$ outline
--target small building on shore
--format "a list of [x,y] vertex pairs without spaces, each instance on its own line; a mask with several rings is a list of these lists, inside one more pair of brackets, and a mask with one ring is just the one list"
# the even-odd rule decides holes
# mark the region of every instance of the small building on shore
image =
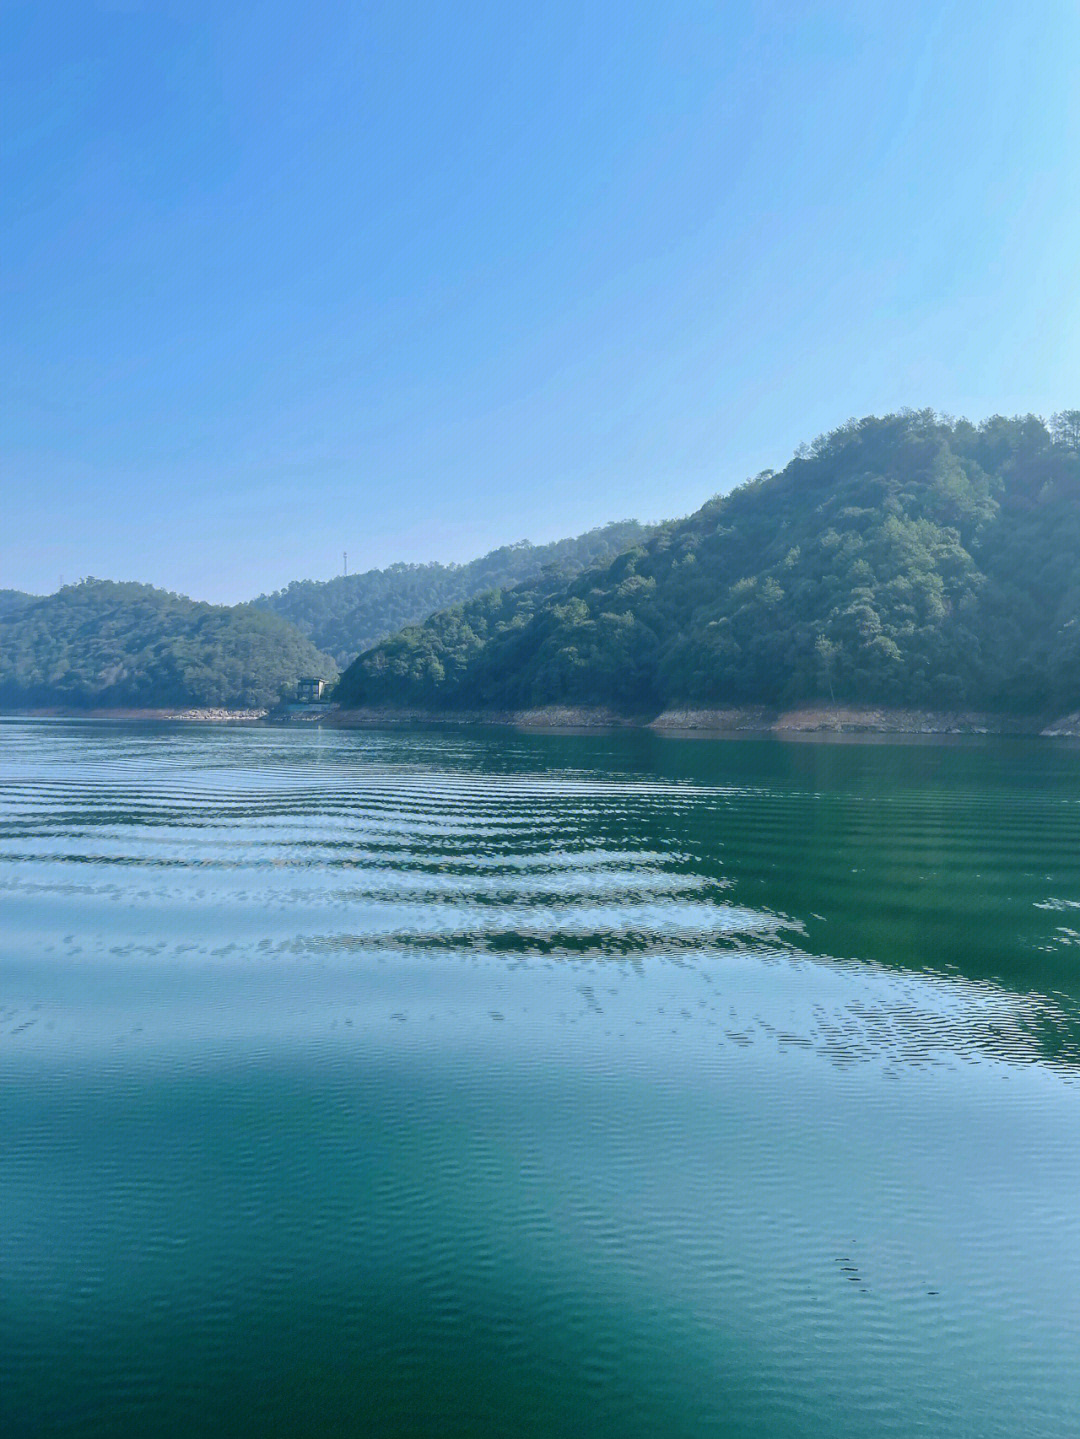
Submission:
[[328,696],[329,682],[322,679],[311,677],[300,677],[297,682],[297,701],[301,703],[319,703]]

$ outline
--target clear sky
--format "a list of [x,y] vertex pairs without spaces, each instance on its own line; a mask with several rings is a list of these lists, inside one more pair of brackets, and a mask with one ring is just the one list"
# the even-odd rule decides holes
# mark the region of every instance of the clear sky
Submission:
[[238,600],[297,578],[326,576],[401,559],[464,559],[522,536],[541,542],[615,518],[680,515],[853,415],[924,405],[971,416],[1080,406],[1080,2],[974,0],[547,3],[382,3],[35,0],[0,6],[2,498],[0,585],[45,591],[84,575],[143,579],[204,598]]

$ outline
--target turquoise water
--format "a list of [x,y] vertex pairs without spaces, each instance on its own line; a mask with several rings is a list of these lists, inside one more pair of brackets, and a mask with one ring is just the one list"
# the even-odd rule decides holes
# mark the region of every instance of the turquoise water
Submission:
[[472,731],[354,732],[8,721],[0,724],[3,787],[0,814],[0,1432],[21,1435],[859,1436],[1076,1436],[1080,1422],[1080,750],[1066,742],[794,743]]

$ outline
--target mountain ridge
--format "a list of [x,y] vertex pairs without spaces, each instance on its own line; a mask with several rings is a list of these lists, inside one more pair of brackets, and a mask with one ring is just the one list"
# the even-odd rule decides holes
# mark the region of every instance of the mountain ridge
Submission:
[[620,713],[655,714],[673,706],[792,705],[810,701],[1023,712],[1076,710],[1080,697],[1080,412],[1066,411],[1047,424],[1036,416],[993,417],[977,425],[922,410],[852,421],[800,450],[781,472],[766,471],[603,565],[560,584],[541,579],[440,612],[362,654],[343,674],[335,697],[345,706],[520,710],[551,705],[607,706]]
[[538,576],[547,566],[556,565],[568,576],[617,553],[651,534],[655,528],[634,520],[614,521],[577,535],[539,545],[524,541],[504,545],[463,564],[402,562],[324,581],[298,580],[273,593],[260,595],[250,603],[290,620],[322,650],[344,667],[357,655],[408,624],[421,622],[434,612],[468,600],[489,589],[503,589]]

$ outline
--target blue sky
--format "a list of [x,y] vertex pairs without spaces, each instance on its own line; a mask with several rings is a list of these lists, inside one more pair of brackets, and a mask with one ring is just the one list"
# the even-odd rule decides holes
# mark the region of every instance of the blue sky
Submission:
[[615,518],[682,514],[852,415],[923,405],[972,416],[1080,406],[1080,3],[1020,3],[550,3],[231,4],[36,2],[4,5],[0,41],[2,471],[0,585],[46,591],[82,575],[143,579],[209,599],[237,600],[301,577],[330,575],[403,559],[465,559],[511,539],[549,540]]

